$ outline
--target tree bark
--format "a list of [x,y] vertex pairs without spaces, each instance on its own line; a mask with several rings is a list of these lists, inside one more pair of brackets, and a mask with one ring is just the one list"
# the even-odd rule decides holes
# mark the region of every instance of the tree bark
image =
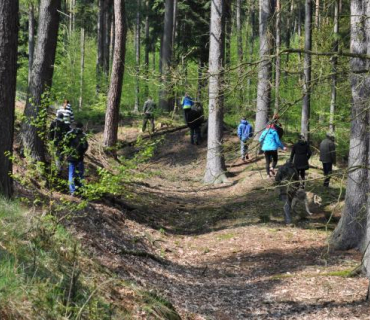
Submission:
[[[150,35],[149,30],[150,32],[149,26],[150,28],[149,21],[149,0],[146,0],[146,7],[147,13],[145,19],[145,55],[144,59],[145,67],[145,75],[146,79],[145,84],[145,94],[147,98],[149,94],[149,62],[150,42]],[[153,54],[154,56],[154,51]]]
[[[311,55],[306,53],[304,56],[304,75],[303,90],[304,92],[302,108],[301,127],[301,134],[304,135],[306,140],[309,140],[309,132],[310,110],[311,86],[311,68],[312,62]],[[305,0],[305,50],[311,51],[312,47],[312,0]]]
[[34,61],[32,69],[27,102],[24,113],[25,119],[22,124],[22,136],[23,146],[33,159],[37,161],[44,161],[44,141],[43,136],[45,132],[46,111],[47,107],[44,100],[46,92],[51,88],[57,43],[57,39],[59,23],[59,15],[58,10],[60,7],[61,0],[41,0],[39,11],[39,15],[38,34]]
[[83,104],[83,93],[84,79],[85,59],[85,29],[83,28],[81,28],[81,51],[80,70],[80,91],[79,106],[79,110],[82,110]]
[[318,29],[320,25],[320,0],[316,0],[315,7],[315,27]]
[[114,53],[110,85],[108,95],[104,131],[104,147],[114,147],[117,142],[120,103],[124,72],[126,41],[126,37],[127,31],[125,19],[126,19],[125,12],[125,0],[114,0],[115,26],[115,40]]
[[[335,55],[332,58],[332,80],[331,97],[330,110],[329,129],[333,134],[335,130],[334,119],[334,118],[336,106],[336,100],[337,94],[336,90],[337,82],[337,65],[338,59]],[[333,50],[334,52],[338,52],[339,48],[339,43],[338,39],[339,33],[339,0],[335,0],[334,5],[334,30],[333,30],[335,41],[334,39]]]
[[[368,170],[366,167],[369,162],[369,135],[368,131],[369,117],[368,113],[369,85],[368,66],[366,60],[359,58],[351,58],[351,86],[353,102],[352,103],[352,114],[347,183],[346,187],[345,206],[340,220],[331,238],[331,245],[336,249],[344,250],[354,248],[361,248],[364,239],[366,223],[366,208],[368,199],[367,195],[368,189]],[[366,15],[364,4],[365,0],[351,0],[351,53],[366,54],[367,50],[367,33],[370,31],[366,27],[365,19]],[[366,76],[361,72],[366,72]]]
[[260,0],[259,17],[259,26],[260,44],[259,53],[261,62],[260,62],[258,74],[257,97],[257,104],[255,128],[256,133],[255,138],[257,140],[264,129],[268,120],[268,113],[270,108],[271,96],[271,67],[272,67],[270,55],[271,51],[271,39],[268,24],[272,14],[272,5],[271,0]]
[[166,0],[165,5],[164,30],[163,34],[163,38],[161,48],[161,70],[162,88],[160,91],[160,100],[159,104],[161,109],[166,111],[170,111],[171,107],[169,93],[171,89],[169,88],[170,84],[170,73],[172,53],[172,47],[173,19],[174,7],[173,0]]
[[35,17],[34,15],[35,11],[33,3],[30,3],[29,8],[29,15],[28,20],[29,18],[28,24],[29,22],[28,29],[28,52],[29,56],[28,81],[29,86],[30,82],[32,67],[34,59],[35,36]]
[[96,65],[97,85],[96,90],[98,94],[99,93],[101,88],[102,82],[102,74],[104,67],[104,46],[105,24],[105,10],[106,6],[104,0],[98,0],[98,5],[99,9],[98,13],[97,28],[98,35],[97,36],[97,61]]
[[221,183],[227,181],[225,173],[225,164],[222,147],[223,131],[223,78],[224,40],[224,0],[213,0],[211,6],[210,48],[209,52],[209,106],[208,131],[207,161],[204,179],[204,183]]
[[280,54],[280,40],[281,42],[280,33],[281,35],[280,27],[281,13],[281,9],[280,0],[276,0],[276,21],[275,30],[276,34],[275,41],[276,52],[275,67],[275,111],[276,115],[279,111],[279,103],[280,77],[281,73],[280,68],[281,61]]
[[0,93],[0,110],[1,114],[0,121],[1,140],[0,141],[0,194],[8,198],[12,196],[13,188],[11,175],[12,171],[12,163],[11,158],[13,151],[14,121],[17,63],[18,33],[18,15],[19,5],[17,0],[4,0],[0,2]]
[[138,113],[139,111],[139,107],[140,101],[139,103],[140,85],[139,79],[140,65],[140,34],[141,30],[140,26],[141,22],[140,12],[141,8],[141,0],[137,0],[136,24],[135,29],[135,82],[135,99],[134,112]]
[[239,71],[239,75],[243,74],[242,73],[242,69],[241,64],[243,61],[243,38],[241,24],[241,0],[237,0],[236,11],[236,15],[237,35],[237,45],[238,61],[239,65],[238,69]]
[[110,50],[111,34],[111,30],[110,25],[111,27],[112,13],[112,0],[106,0],[106,6],[104,14],[104,34],[103,55],[103,71],[104,75],[108,78],[109,74],[110,62]]

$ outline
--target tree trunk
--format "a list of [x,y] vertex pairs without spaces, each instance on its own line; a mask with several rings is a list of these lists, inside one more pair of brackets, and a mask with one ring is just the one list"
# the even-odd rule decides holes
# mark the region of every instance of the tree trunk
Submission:
[[279,111],[279,100],[280,78],[281,73],[280,68],[280,40],[281,42],[280,33],[281,8],[280,1],[281,0],[276,0],[276,26],[275,24],[276,32],[275,43],[276,49],[275,70],[275,111],[276,115]]
[[[331,97],[330,110],[329,129],[333,134],[335,130],[334,119],[336,103],[336,98],[337,74],[336,76],[337,70],[337,62],[338,60],[336,56],[332,56],[332,80]],[[339,37],[339,0],[335,0],[334,7],[334,31],[333,29],[335,41],[334,39],[333,50],[334,52],[338,52],[339,48],[338,35]]]
[[161,48],[161,70],[162,88],[160,92],[160,100],[159,104],[161,109],[166,111],[170,111],[171,107],[170,99],[169,95],[171,90],[170,88],[170,74],[172,51],[172,45],[173,21],[174,5],[173,0],[166,0],[165,5],[164,29],[163,36],[163,40]]
[[111,40],[110,57],[110,64],[112,64],[113,60],[114,53],[115,37],[115,33],[114,10],[114,6],[112,9],[112,16],[110,30],[111,28]]
[[11,158],[13,151],[14,121],[17,63],[18,33],[18,0],[2,0],[0,3],[0,20],[1,18],[0,31],[0,113],[1,111],[0,124],[1,137],[0,144],[0,194],[8,198],[12,196],[13,191],[11,174],[12,172],[12,162]]
[[318,29],[320,25],[320,0],[316,0],[315,9],[315,27]]
[[211,6],[210,48],[209,51],[209,107],[208,130],[207,162],[204,180],[205,183],[221,183],[227,180],[225,173],[225,164],[222,147],[223,131],[223,82],[224,36],[224,0],[213,0]]
[[259,24],[260,44],[259,53],[261,62],[260,62],[258,75],[257,96],[257,104],[255,128],[256,134],[255,139],[257,140],[264,129],[268,120],[268,113],[270,108],[271,94],[271,60],[270,56],[271,48],[271,42],[268,24],[272,14],[272,7],[271,0],[260,0],[259,17]]
[[98,0],[99,12],[98,10],[97,30],[98,34],[97,39],[97,61],[96,65],[97,85],[96,89],[97,93],[99,93],[101,88],[102,82],[102,74],[104,67],[104,46],[105,24],[105,10],[106,6],[104,0]]
[[229,1],[224,1],[225,18],[225,45],[226,47],[224,53],[225,51],[225,62],[226,66],[230,66],[231,62],[231,42],[232,22],[232,15],[231,2]]
[[[344,250],[354,248],[359,248],[363,245],[366,223],[366,213],[368,185],[368,170],[366,167],[369,161],[369,135],[368,130],[369,118],[368,114],[369,84],[368,67],[365,59],[355,58],[351,58],[351,86],[353,102],[352,103],[352,114],[350,144],[349,150],[348,173],[345,201],[345,206],[340,220],[331,238],[331,244],[336,249]],[[364,10],[364,0],[351,0],[351,52],[358,54],[367,54],[367,44],[366,42],[368,29],[365,21],[366,13]]]
[[61,0],[41,0],[39,11],[39,15],[38,34],[34,61],[31,74],[31,79],[29,88],[28,97],[24,113],[25,119],[22,124],[22,141],[26,152],[29,152],[32,158],[37,161],[44,161],[44,141],[43,137],[45,133],[47,101],[44,101],[46,92],[51,88],[57,43],[57,39],[59,23],[59,15],[58,10],[60,7]]
[[[311,66],[312,62],[311,55],[305,52],[304,59],[304,75],[303,90],[304,92],[302,109],[301,126],[301,134],[305,136],[306,140],[310,139],[309,138],[309,131],[310,109],[311,83]],[[312,0],[306,0],[305,5],[305,51],[312,51]]]
[[127,31],[125,21],[125,0],[114,0],[115,26],[115,40],[114,53],[110,85],[108,95],[104,131],[104,147],[114,147],[117,142],[120,103],[124,72],[126,41],[126,37]]
[[106,7],[104,11],[104,34],[103,55],[103,72],[106,78],[108,78],[109,74],[110,60],[110,48],[111,34],[111,30],[110,25],[111,27],[112,13],[112,0],[108,0],[106,3]]
[[[149,0],[146,0],[146,8],[147,12],[145,20],[145,55],[144,59],[145,67],[145,75],[146,79],[145,84],[145,94],[147,98],[149,94],[149,62],[150,42],[150,35],[149,30],[150,32],[149,17]],[[153,55],[155,54],[153,51]]]
[[[174,6],[173,11],[174,9],[173,18],[173,25],[172,40],[173,52],[172,52],[174,55],[174,49],[176,37],[177,23],[177,18],[178,4],[178,0],[174,0]],[[175,57],[172,57],[172,61],[173,61]]]
[[34,59],[35,36],[35,19],[34,15],[35,11],[34,9],[34,5],[31,3],[29,6],[29,15],[28,20],[29,18],[28,33],[28,48],[29,58],[28,79],[28,84],[29,86],[30,82],[32,67]]
[[135,29],[135,82],[135,99],[134,112],[137,113],[139,112],[139,103],[140,105],[139,99],[140,89],[139,85],[140,85],[139,79],[140,65],[140,34],[141,30],[140,26],[141,22],[140,14],[141,6],[141,0],[137,0],[136,24]]
[[83,93],[84,79],[85,59],[85,29],[83,28],[81,28],[81,53],[80,72],[80,91],[79,106],[79,110],[82,110],[83,104]]
[[243,61],[243,38],[241,24],[241,0],[237,0],[236,11],[236,16],[237,36],[237,49],[239,68],[238,66],[239,73],[239,77],[242,73],[242,67],[241,65]]

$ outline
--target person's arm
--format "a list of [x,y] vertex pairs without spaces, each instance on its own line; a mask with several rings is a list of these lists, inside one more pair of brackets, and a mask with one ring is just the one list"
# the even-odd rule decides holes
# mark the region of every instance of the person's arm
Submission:
[[265,131],[263,131],[259,139],[260,144],[264,139],[267,133],[266,129]]
[[147,102],[145,102],[143,108],[143,113],[145,113],[147,109]]
[[309,144],[307,144],[307,159],[311,159],[310,158],[312,154],[312,152]]
[[280,140],[278,133],[275,131],[274,135],[276,144],[279,145],[277,146],[283,150],[286,150],[285,146],[284,146]]
[[241,125],[239,125],[237,130],[237,134],[240,139],[241,137],[242,131],[241,133],[242,129],[241,131]]
[[250,138],[252,138],[254,134],[254,131],[252,126],[250,125],[249,139]]
[[335,143],[333,142],[331,142],[330,147],[330,153],[332,162],[335,166],[336,162],[336,154]]

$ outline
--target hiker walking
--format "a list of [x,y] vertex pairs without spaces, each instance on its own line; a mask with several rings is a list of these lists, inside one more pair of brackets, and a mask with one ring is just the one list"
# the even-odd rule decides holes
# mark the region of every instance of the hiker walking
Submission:
[[253,136],[253,128],[251,124],[246,120],[246,117],[242,117],[242,118],[237,130],[237,134],[240,140],[241,152],[241,159],[245,162],[248,158],[249,160],[248,149],[247,140]]
[[73,124],[74,120],[74,116],[72,108],[70,102],[69,104],[69,100],[64,100],[64,102],[62,106],[58,109],[56,113],[57,115],[62,114],[64,123],[68,124],[69,125]]
[[[259,139],[260,145],[261,143],[261,148],[264,153],[266,162],[266,171],[269,178],[275,175],[275,170],[278,160],[278,147],[285,151],[286,147],[281,142],[278,134],[274,124],[269,124],[266,128],[262,133]],[[270,168],[271,161],[273,166]]]
[[61,174],[63,158],[65,157],[63,155],[64,139],[66,135],[70,130],[70,126],[63,121],[63,114],[59,113],[56,118],[51,122],[49,130],[49,140],[53,142],[55,154],[55,160],[57,172],[59,174]]
[[181,105],[184,112],[184,116],[186,124],[187,123],[189,123],[188,117],[192,106],[194,105],[193,99],[189,96],[187,92],[186,92],[183,98],[182,97]]
[[311,157],[312,153],[309,144],[305,139],[304,135],[299,135],[299,138],[298,142],[293,145],[290,158],[290,162],[292,162],[295,166],[302,181],[301,184],[301,188],[304,188],[305,184],[304,179],[305,181],[305,174],[307,169],[308,171],[309,167],[309,158]]
[[66,136],[66,148],[67,160],[69,164],[69,189],[72,196],[77,190],[83,186],[82,181],[84,177],[84,166],[83,159],[84,161],[84,156],[88,148],[88,144],[86,135],[83,131],[83,124],[79,122],[76,124],[76,128],[68,132]]
[[143,121],[142,132],[145,132],[148,120],[149,121],[151,122],[151,132],[154,132],[155,128],[154,119],[154,113],[156,106],[150,95],[147,100],[145,102],[143,108],[143,117],[144,115]]
[[190,129],[190,139],[191,144],[194,144],[199,145],[201,141],[201,126],[204,120],[203,109],[202,105],[198,102],[197,102],[188,110],[187,124]]
[[329,132],[329,133],[326,134],[326,138],[320,143],[320,161],[322,162],[323,166],[323,170],[325,178],[324,183],[323,182],[324,187],[329,187],[330,177],[332,173],[332,168],[336,163],[336,154],[335,145],[334,141],[335,139],[333,134]]

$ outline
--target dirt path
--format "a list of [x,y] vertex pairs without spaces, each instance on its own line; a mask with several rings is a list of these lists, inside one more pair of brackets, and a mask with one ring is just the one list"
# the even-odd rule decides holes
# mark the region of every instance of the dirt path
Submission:
[[[282,223],[282,207],[272,186],[272,181],[264,177],[263,160],[256,159],[247,165],[237,160],[238,144],[235,137],[227,137],[226,144],[230,176],[230,183],[219,186],[204,186],[201,182],[205,165],[206,146],[191,146],[183,130],[168,135],[152,161],[141,169],[151,175],[144,182],[135,186],[135,197],[128,200],[134,209],[124,214],[115,208],[108,212],[105,206],[94,206],[95,214],[90,227],[80,231],[93,248],[100,262],[125,279],[134,279],[144,287],[158,292],[172,303],[183,319],[370,319],[370,312],[364,302],[367,286],[367,279],[345,277],[349,272],[358,265],[361,257],[355,251],[328,253],[326,227],[330,229],[334,225],[326,225],[325,216],[335,204],[339,193],[339,185],[334,183],[332,190],[324,191],[317,180],[308,183],[306,190],[322,195],[323,203],[314,208],[314,215],[305,221],[297,221],[295,227],[289,228]],[[133,247],[155,253],[168,263],[162,264],[147,258],[133,257],[120,254],[120,248],[131,242]],[[314,179],[320,174],[311,169],[309,178]],[[144,310],[136,318],[148,319]]]

